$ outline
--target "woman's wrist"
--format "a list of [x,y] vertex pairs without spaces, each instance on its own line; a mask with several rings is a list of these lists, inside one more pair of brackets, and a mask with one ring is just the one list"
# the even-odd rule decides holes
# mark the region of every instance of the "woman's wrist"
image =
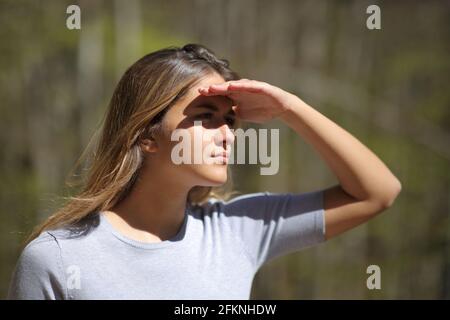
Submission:
[[297,96],[293,94],[289,93],[288,94],[288,95],[286,99],[285,98],[284,107],[285,111],[284,112],[280,114],[279,118],[283,121],[288,124],[297,116],[299,111],[307,106],[305,102],[304,102]]

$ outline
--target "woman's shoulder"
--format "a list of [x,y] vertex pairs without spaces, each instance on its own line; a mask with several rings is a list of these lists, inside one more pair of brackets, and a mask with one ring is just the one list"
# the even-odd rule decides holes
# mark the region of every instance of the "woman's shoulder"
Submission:
[[93,231],[98,224],[97,218],[89,218],[72,225],[57,227],[42,231],[38,236],[26,244],[21,253],[19,258],[22,264],[27,265],[42,266],[60,258],[62,247],[74,242],[78,243],[80,239],[84,238]]
[[234,211],[242,209],[246,209],[250,207],[258,206],[262,205],[267,198],[267,196],[272,195],[272,193],[265,191],[260,192],[244,193],[235,194],[234,196],[226,198],[219,198],[213,197],[209,198],[207,202],[203,205],[203,209],[208,210],[216,210],[225,212],[230,210]]
[[21,252],[19,257],[18,268],[21,270],[41,270],[43,271],[51,269],[53,264],[60,254],[60,250],[57,243],[55,238],[48,231],[42,231],[41,234],[28,243],[26,245]]
[[61,287],[64,282],[64,274],[60,248],[54,236],[47,231],[43,231],[35,238],[26,245],[21,252],[15,267],[8,292],[8,299],[41,299],[50,298],[43,292],[49,292],[56,289],[57,286]]
[[265,201],[267,196],[272,194],[266,191],[261,192],[247,193],[242,193],[226,198],[222,198],[214,196],[208,198],[205,202],[191,206],[191,213],[203,217],[210,216],[208,217],[228,218],[229,214],[235,215],[243,212],[250,208],[261,207]]
[[72,224],[56,227],[42,231],[37,237],[28,243],[24,250],[27,249],[28,251],[39,250],[45,250],[45,248],[59,246],[61,241],[79,239],[89,234],[96,229],[99,224],[99,218],[98,214],[80,220],[79,222]]
[[256,200],[260,199],[265,196],[273,194],[273,193],[266,191],[259,191],[261,192],[239,193],[235,193],[231,196],[224,198],[217,197],[213,196],[209,198],[208,199],[205,203],[204,205],[210,206],[216,204],[227,204],[238,201],[247,199],[249,200],[256,199]]

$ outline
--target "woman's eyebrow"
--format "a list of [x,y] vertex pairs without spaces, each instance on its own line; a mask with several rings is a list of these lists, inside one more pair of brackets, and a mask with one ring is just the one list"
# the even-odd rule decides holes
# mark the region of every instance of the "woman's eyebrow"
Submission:
[[[204,103],[197,105],[196,108],[204,108],[208,109],[212,111],[219,111],[219,109],[215,105],[208,103]],[[227,113],[230,115],[235,115],[235,114],[233,109],[229,109],[231,110]]]

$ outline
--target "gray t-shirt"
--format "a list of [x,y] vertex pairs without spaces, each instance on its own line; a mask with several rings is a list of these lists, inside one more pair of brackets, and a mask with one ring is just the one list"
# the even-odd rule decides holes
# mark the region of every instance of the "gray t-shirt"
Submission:
[[302,194],[261,192],[242,195],[228,201],[212,199],[201,206],[188,206],[183,223],[177,234],[171,239],[155,243],[145,243],[128,238],[116,230],[101,212],[74,228],[61,228],[44,232],[25,247],[20,256],[13,274],[8,295],[8,299],[249,299],[254,275],[262,265],[272,259],[325,241],[325,230],[323,200],[323,189]]

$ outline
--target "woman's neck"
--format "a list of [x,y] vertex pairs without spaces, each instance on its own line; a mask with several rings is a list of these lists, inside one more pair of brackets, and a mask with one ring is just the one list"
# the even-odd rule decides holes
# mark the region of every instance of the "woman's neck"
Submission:
[[187,196],[190,188],[177,181],[163,174],[162,170],[153,170],[142,168],[138,177],[129,194],[119,203],[110,210],[104,212],[107,219],[116,229],[134,240],[146,242],[160,242],[171,238],[176,235],[182,224],[184,219],[187,202]]

